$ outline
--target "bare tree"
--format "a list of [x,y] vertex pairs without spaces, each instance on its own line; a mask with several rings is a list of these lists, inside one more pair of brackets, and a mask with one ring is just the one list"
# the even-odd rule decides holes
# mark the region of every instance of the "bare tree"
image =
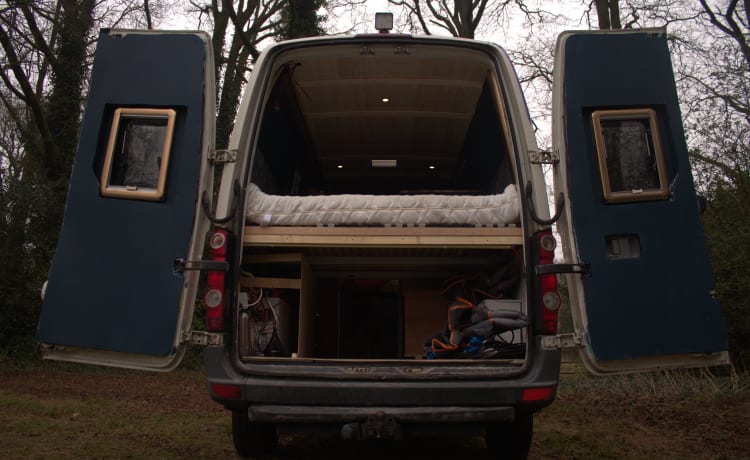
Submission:
[[598,21],[599,29],[605,30],[606,29],[621,29],[622,27],[620,16],[619,0],[594,0],[593,2],[596,10]]
[[750,1],[727,0],[711,2],[700,0],[701,16],[698,22],[704,25],[700,42],[685,42],[684,47],[690,51],[692,57],[680,70],[683,92],[689,94],[689,115],[693,163],[700,174],[698,178],[709,199],[709,205],[704,215],[704,223],[717,279],[717,294],[722,301],[728,332],[730,349],[736,362],[746,363],[750,352],[750,301],[745,294],[750,287],[750,258],[747,250],[750,246],[750,233],[746,230],[750,222],[750,111]]
[[0,232],[3,236],[2,257],[0,261],[0,315],[9,320],[0,327],[0,340],[4,345],[15,336],[32,331],[36,316],[34,305],[38,304],[34,290],[30,286],[40,286],[50,260],[62,218],[72,160],[76,146],[82,103],[81,93],[87,70],[89,38],[94,22],[95,0],[74,0],[44,1],[14,0],[6,3],[0,10],[0,67],[2,119],[2,185]]
[[366,4],[366,0],[327,0],[325,7],[325,22],[322,28],[329,34],[336,34],[351,33],[356,30],[366,30],[366,26],[371,26],[373,18],[367,14]]
[[684,41],[681,45],[691,55],[678,69],[684,93],[689,95],[685,104],[690,127],[692,152],[696,165],[703,173],[701,179],[704,184],[710,187],[722,182],[734,184],[744,181],[750,176],[750,45],[748,41],[750,34],[748,11],[749,1],[728,0],[721,6],[711,6],[704,0],[700,0],[703,15],[700,20],[705,26],[700,41]]
[[397,7],[402,11],[404,19],[410,26],[413,32],[419,32],[429,35],[436,33],[446,33],[456,37],[469,38],[476,38],[482,24],[495,25],[500,17],[507,12],[509,6],[517,6],[522,12],[525,6],[523,1],[504,0],[497,2],[490,2],[485,0],[389,0],[390,4]]
[[215,71],[218,111],[216,125],[216,144],[218,148],[225,148],[233,126],[242,90],[247,80],[247,74],[251,71],[251,62],[259,56],[259,45],[265,40],[273,38],[279,21],[279,13],[287,0],[262,0],[234,2],[230,0],[211,0],[211,3],[191,2],[194,9],[201,17],[206,17],[213,23],[212,43],[216,66]]

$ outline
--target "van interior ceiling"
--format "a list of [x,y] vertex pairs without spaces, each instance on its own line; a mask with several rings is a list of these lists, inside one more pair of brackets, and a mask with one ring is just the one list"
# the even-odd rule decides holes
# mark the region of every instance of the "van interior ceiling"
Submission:
[[[491,59],[481,52],[456,46],[379,44],[307,47],[290,50],[275,58],[275,77],[266,95],[250,179],[264,193],[283,196],[364,195],[500,195],[508,185],[516,183],[508,124]],[[380,246],[371,242],[388,229],[357,226],[362,244],[294,244],[292,235],[281,244],[248,244],[246,228],[240,303],[235,315],[241,361],[252,362],[255,358],[282,357],[330,359],[423,359],[429,350],[425,346],[436,333],[447,332],[449,309],[457,301],[448,286],[456,281],[469,297],[472,290],[493,291],[490,297],[504,308],[525,314],[525,291],[521,277],[523,250],[520,236],[507,244],[481,244]],[[523,363],[525,328],[505,332],[500,339],[507,347],[490,356],[515,365]],[[468,231],[474,231],[474,223],[458,224]],[[521,234],[515,221],[513,232]],[[472,298],[477,305],[483,298]]]
[[[499,91],[491,84],[494,71],[490,58],[478,52],[456,47],[427,46],[402,48],[394,45],[342,46],[293,50],[278,58],[278,75],[266,101],[256,155],[268,164],[268,169],[255,167],[252,181],[267,193],[290,194],[328,193],[387,194],[424,191],[478,193],[497,193],[514,180],[508,160],[508,147],[499,115]],[[269,178],[269,172],[273,178],[269,183],[257,183]],[[450,60],[445,59],[446,52],[452,55]]]

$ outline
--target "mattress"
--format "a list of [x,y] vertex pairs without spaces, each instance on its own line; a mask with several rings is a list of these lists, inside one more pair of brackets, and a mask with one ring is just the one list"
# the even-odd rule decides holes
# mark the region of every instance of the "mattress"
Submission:
[[519,198],[515,185],[509,185],[502,194],[486,195],[364,195],[354,194],[299,196],[270,195],[263,192],[254,184],[249,185],[246,202],[246,220],[248,224],[283,226],[327,226],[331,225],[384,226],[503,226],[519,222]]

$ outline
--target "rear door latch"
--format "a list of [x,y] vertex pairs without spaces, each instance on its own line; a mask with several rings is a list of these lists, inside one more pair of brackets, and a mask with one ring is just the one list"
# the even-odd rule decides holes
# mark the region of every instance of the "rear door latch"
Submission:
[[211,270],[229,272],[229,264],[225,261],[188,260],[180,258],[178,259],[174,259],[173,264],[173,272],[176,274],[181,274],[188,270]]
[[580,336],[573,334],[562,334],[554,336],[542,336],[542,349],[551,349],[576,348],[583,346],[583,341]]
[[193,345],[212,346],[224,346],[225,335],[221,333],[211,333],[203,331],[191,331],[183,333],[182,342],[186,342]]
[[560,274],[565,274],[570,273],[574,274],[591,275],[591,265],[587,262],[576,264],[552,264],[538,265],[534,268],[537,275]]

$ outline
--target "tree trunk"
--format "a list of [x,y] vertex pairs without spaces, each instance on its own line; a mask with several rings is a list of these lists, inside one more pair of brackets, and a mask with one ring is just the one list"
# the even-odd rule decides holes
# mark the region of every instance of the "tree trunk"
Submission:
[[603,30],[616,29],[621,29],[622,27],[620,17],[619,4],[619,0],[594,0],[597,14],[599,29]]
[[455,7],[457,14],[458,20],[456,25],[459,33],[458,37],[474,39],[473,15],[472,4],[472,0],[455,0]]

